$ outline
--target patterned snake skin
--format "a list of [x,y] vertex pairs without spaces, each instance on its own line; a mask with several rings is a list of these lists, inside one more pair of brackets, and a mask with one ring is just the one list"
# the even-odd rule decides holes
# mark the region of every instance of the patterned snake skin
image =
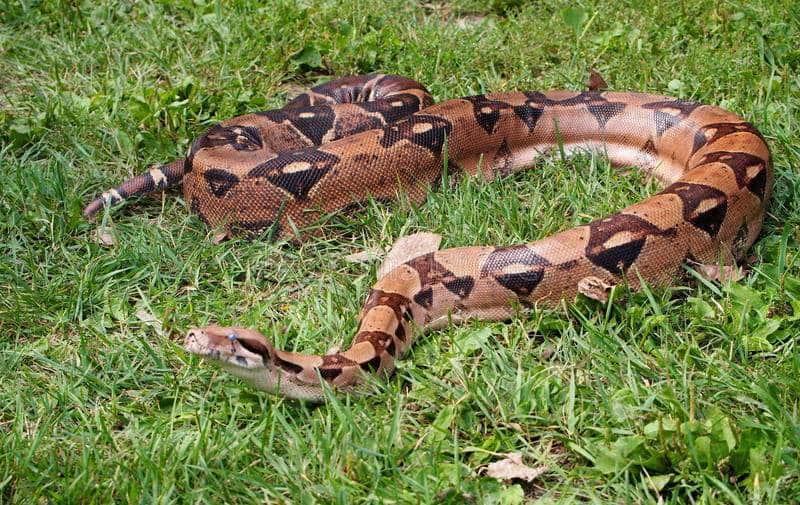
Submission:
[[217,124],[195,142],[186,159],[155,168],[105,193],[85,208],[86,217],[126,198],[182,183],[184,195],[194,212],[207,224],[231,233],[256,232],[299,239],[298,232],[327,214],[370,199],[393,199],[400,191],[419,203],[441,176],[445,155],[451,170],[491,178],[533,166],[537,157],[562,147],[567,153],[585,149],[603,150],[615,165],[636,165],[665,184],[662,192],[610,216],[532,243],[507,247],[482,246],[435,250],[407,259],[381,277],[367,296],[353,344],[348,350],[325,355],[305,355],[277,350],[259,332],[241,328],[205,327],[187,332],[186,349],[212,360],[261,389],[300,399],[323,400],[326,384],[336,390],[355,391],[372,374],[388,374],[421,329],[469,318],[504,319],[513,315],[515,306],[549,305],[576,297],[582,285],[664,285],[675,281],[685,261],[732,264],[758,238],[773,183],[769,149],[760,133],[746,121],[721,108],[673,98],[638,93],[553,91],[487,94],[451,100],[435,105],[424,86],[403,77],[377,74],[344,78],[320,85],[290,101],[284,108],[237,117]]

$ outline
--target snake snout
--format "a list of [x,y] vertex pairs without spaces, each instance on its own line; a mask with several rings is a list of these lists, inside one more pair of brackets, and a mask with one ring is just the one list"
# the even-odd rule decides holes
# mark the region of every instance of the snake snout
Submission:
[[203,330],[195,328],[188,331],[184,339],[184,348],[188,351],[197,354],[201,354],[204,349],[207,348],[207,336]]

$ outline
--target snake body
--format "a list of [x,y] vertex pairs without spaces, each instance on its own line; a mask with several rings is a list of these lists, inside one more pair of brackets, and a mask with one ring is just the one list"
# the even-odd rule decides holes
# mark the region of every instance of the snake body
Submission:
[[617,213],[529,244],[506,247],[486,246],[433,250],[408,258],[380,278],[368,294],[351,348],[326,355],[307,355],[276,350],[264,336],[254,330],[212,326],[188,331],[185,348],[212,360],[261,389],[296,398],[323,400],[325,383],[339,390],[357,390],[368,374],[388,374],[420,329],[467,318],[502,319],[513,316],[515,306],[551,305],[576,296],[586,284],[609,286],[624,283],[635,289],[643,284],[664,285],[675,281],[684,263],[730,264],[739,259],[759,234],[773,183],[769,149],[760,133],[749,123],[722,108],[679,99],[631,92],[569,91],[495,93],[450,100],[435,105],[425,87],[404,77],[373,74],[340,79],[312,88],[280,109],[227,119],[198,138],[185,159],[155,168],[96,198],[84,211],[89,217],[105,205],[182,182],[184,195],[192,210],[209,226],[224,228],[228,233],[257,232],[301,238],[298,232],[327,214],[370,199],[393,199],[400,191],[416,202],[440,179],[446,158],[450,171],[492,178],[533,166],[537,158],[558,148],[568,153],[584,149],[603,150],[614,165],[638,166],[665,184],[662,191]]

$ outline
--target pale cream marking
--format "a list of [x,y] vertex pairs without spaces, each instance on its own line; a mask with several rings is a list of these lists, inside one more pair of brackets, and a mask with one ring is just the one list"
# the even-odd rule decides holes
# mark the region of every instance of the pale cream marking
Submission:
[[719,205],[720,200],[716,198],[709,198],[701,201],[694,212],[698,213],[702,213],[715,207]]
[[376,305],[365,314],[358,331],[378,331],[389,332],[394,331],[398,323],[394,310],[388,306],[384,305]]
[[298,117],[306,119],[315,117],[315,113],[309,112],[303,112],[299,114]]
[[349,349],[340,355],[357,363],[361,363],[369,360],[375,357],[375,349],[371,343],[367,341],[363,341],[354,345]]
[[752,179],[758,175],[758,174],[761,170],[761,165],[753,165],[748,167],[747,166],[746,172],[748,179]]
[[282,173],[287,174],[305,171],[311,169],[311,163],[303,161],[297,161],[287,165],[283,168]]
[[432,129],[433,125],[430,123],[418,123],[413,125],[412,129],[413,133],[417,134],[424,133]]
[[529,272],[534,270],[538,270],[540,267],[534,265],[516,264],[512,264],[503,268],[502,272],[506,274],[513,274]]
[[603,245],[606,249],[611,248],[628,243],[639,238],[641,238],[628,231],[623,231],[615,234],[606,241]]
[[149,172],[153,180],[156,187],[160,187],[162,184],[166,185],[167,179],[164,173],[160,169],[156,167],[157,168],[151,168]]
[[116,199],[118,201],[123,200],[123,198],[116,189],[111,189],[107,191],[102,193],[102,197],[105,202],[109,202],[113,199]]

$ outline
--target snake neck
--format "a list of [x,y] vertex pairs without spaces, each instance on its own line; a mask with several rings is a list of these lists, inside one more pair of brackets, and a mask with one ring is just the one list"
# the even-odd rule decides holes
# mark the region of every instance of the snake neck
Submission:
[[359,325],[351,346],[345,351],[322,355],[311,355],[275,350],[270,357],[272,362],[266,372],[276,374],[275,387],[281,395],[315,401],[323,401],[325,384],[339,391],[357,392],[368,376],[387,376],[394,370],[395,362],[412,344],[415,335],[423,329],[426,319],[425,308],[413,301],[413,295],[423,288],[413,270],[405,265],[400,265],[371,289],[361,312]]

